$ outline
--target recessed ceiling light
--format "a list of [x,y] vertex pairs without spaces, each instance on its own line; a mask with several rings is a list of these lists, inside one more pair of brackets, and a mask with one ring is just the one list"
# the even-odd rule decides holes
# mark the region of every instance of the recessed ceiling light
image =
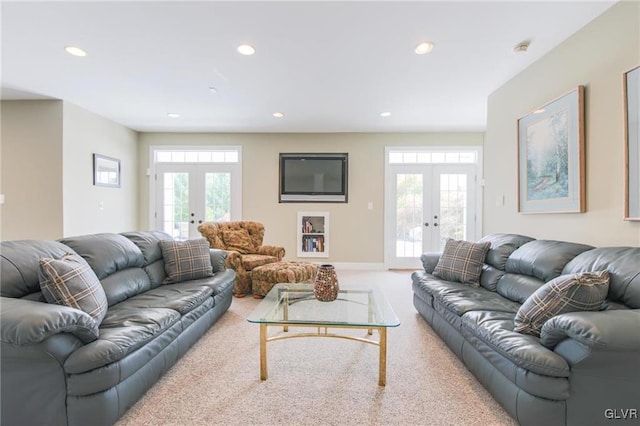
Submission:
[[217,89],[214,87],[210,87],[208,88],[209,90],[212,94],[216,94],[217,93]]
[[237,47],[237,50],[240,54],[245,55],[253,55],[255,52],[255,48],[252,46],[248,44],[242,44]]
[[168,113],[167,116],[171,118],[176,118],[180,117],[180,114],[178,113]]
[[78,47],[72,46],[66,46],[65,49],[66,52],[72,55],[80,57],[83,57],[87,55],[86,51]]
[[434,47],[433,43],[429,41],[425,41],[420,43],[415,47],[414,52],[419,55],[423,55],[430,52]]
[[382,117],[389,117],[391,114],[391,112],[385,111],[386,112],[381,112],[380,115]]
[[279,118],[283,118],[284,116],[285,115],[281,112],[275,112],[271,115],[273,115],[273,117]]

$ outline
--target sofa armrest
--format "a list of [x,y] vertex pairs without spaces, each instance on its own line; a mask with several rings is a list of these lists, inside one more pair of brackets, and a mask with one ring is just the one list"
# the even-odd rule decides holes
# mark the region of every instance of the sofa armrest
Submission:
[[640,351],[640,310],[617,310],[586,312],[574,312],[553,317],[544,324],[541,333],[541,343],[546,346],[552,348],[565,339],[573,339],[591,348],[608,351]]
[[7,343],[17,346],[22,346],[42,342],[51,336],[60,333],[70,333],[85,343],[96,340],[99,334],[98,325],[94,319],[83,311],[65,306],[12,298],[0,297],[0,323],[2,324],[0,338],[3,343]]
[[272,256],[277,257],[279,260],[285,257],[285,251],[284,247],[264,245],[263,245],[257,248],[257,254],[264,255]]
[[228,252],[220,249],[209,249],[210,253],[211,262],[213,269],[214,273],[223,271],[226,269],[225,265],[225,261],[228,256]]
[[227,256],[225,260],[225,265],[226,267],[235,271],[240,271],[244,270],[242,263],[242,256],[238,251],[223,250],[226,252]]
[[422,254],[420,258],[425,272],[429,273],[433,272],[440,258],[441,254],[440,252],[427,252]]

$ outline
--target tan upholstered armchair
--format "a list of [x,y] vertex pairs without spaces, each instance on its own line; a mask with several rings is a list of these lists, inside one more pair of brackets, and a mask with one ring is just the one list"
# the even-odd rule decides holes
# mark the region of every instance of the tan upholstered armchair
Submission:
[[236,297],[242,297],[251,291],[252,285],[250,272],[253,268],[282,260],[286,252],[283,247],[263,245],[264,225],[258,222],[250,221],[234,221],[232,222],[205,222],[198,226],[198,230],[209,242],[210,247],[224,250],[229,252],[224,265],[236,271],[236,279],[233,292]]

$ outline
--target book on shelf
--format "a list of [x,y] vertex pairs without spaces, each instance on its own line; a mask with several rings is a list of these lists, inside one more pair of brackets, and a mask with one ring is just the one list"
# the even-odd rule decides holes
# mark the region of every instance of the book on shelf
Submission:
[[324,236],[304,236],[302,243],[302,248],[303,252],[318,252],[320,253],[325,251],[324,244]]
[[325,231],[321,228],[324,228],[323,222],[319,222],[320,228],[321,229],[315,228],[311,220],[312,216],[303,216],[302,221],[302,233],[306,234],[311,233],[322,233]]

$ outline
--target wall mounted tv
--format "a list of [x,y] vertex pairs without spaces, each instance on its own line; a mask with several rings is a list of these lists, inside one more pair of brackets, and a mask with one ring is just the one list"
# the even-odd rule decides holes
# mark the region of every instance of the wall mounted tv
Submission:
[[280,163],[279,202],[325,202],[346,203],[348,199],[348,153],[280,153]]

